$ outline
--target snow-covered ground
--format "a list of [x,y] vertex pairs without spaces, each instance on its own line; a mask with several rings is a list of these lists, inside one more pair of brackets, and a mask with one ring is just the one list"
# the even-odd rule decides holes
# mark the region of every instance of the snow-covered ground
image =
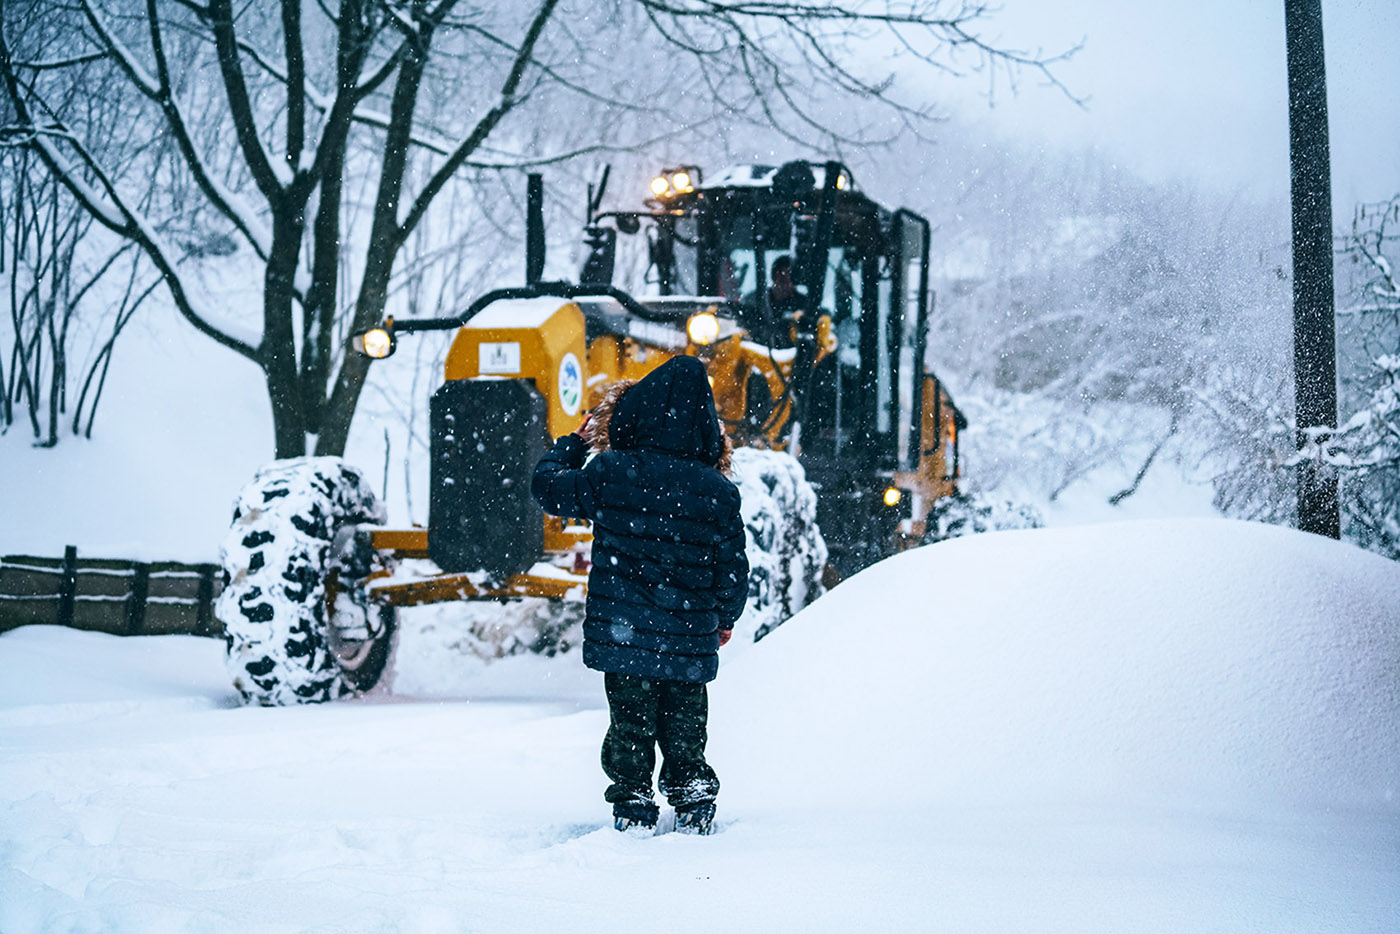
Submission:
[[0,931],[1122,931],[1394,932],[1400,914],[1400,566],[1351,546],[1268,526],[1186,518],[990,534],[922,548],[869,568],[756,645],[730,647],[712,694],[712,759],[724,782],[717,835],[632,837],[610,829],[596,754],[606,722],[598,676],[581,668],[576,654],[482,664],[451,651],[440,613],[407,618],[394,693],[312,708],[237,707],[216,641],[181,637],[127,639],[35,626],[0,635]]

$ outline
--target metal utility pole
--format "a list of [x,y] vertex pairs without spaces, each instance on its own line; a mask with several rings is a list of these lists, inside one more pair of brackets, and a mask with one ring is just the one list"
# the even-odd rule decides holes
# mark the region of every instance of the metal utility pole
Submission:
[[[1289,93],[1293,269],[1296,446],[1303,448],[1309,428],[1336,429],[1337,409],[1330,161],[1321,0],[1285,0],[1287,62]],[[1300,464],[1298,479],[1298,519],[1300,530],[1340,538],[1340,516],[1336,470],[1313,459]]]

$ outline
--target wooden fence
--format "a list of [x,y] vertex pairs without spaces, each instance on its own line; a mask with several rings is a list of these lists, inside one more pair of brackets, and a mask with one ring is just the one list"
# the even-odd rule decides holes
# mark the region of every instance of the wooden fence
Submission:
[[53,624],[120,635],[183,634],[222,637],[222,627],[213,613],[213,602],[221,589],[220,570],[217,565],[78,558],[76,547],[68,546],[62,559],[14,555],[0,556],[0,632],[31,624]]

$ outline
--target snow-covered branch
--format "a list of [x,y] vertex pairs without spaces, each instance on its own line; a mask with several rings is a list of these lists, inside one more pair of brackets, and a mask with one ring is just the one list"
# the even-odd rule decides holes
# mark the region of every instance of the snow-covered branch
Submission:
[[[110,179],[98,163],[72,135],[57,129],[33,135],[31,143],[50,170],[95,219],[113,231],[136,242],[161,272],[181,314],[202,333],[224,346],[250,359],[256,359],[259,336],[251,333],[239,334],[234,327],[212,324],[212,316],[187,288],[178,270],[174,252],[150,222],[125,202]],[[79,155],[84,169],[73,164],[55,144],[55,138],[61,138]],[[98,179],[100,191],[87,183],[82,176],[83,169]],[[20,100],[14,101],[24,120],[28,117]]]
[[56,71],[100,61],[109,57],[109,53],[105,51],[96,51],[57,59],[16,61],[14,66],[35,72]]
[[159,81],[148,72],[131,51],[110,28],[105,19],[90,0],[82,0],[82,10],[92,28],[96,32],[101,43],[134,85],[144,94],[154,98],[159,92]]
[[527,69],[533,60],[535,47],[559,0],[544,0],[531,21],[500,91],[498,102],[480,120],[434,173],[417,197],[395,234],[400,242],[414,229],[438,194],[452,176],[493,131],[500,120],[522,101],[516,94]]
[[102,12],[91,0],[82,0],[81,8],[105,52],[140,93],[160,107],[194,179],[214,207],[236,227],[260,258],[266,260],[270,248],[271,234],[258,212],[237,193],[227,187],[209,167],[192,139],[188,122],[174,94],[158,6],[155,0],[146,0],[147,22],[156,72],[152,74],[110,26]]

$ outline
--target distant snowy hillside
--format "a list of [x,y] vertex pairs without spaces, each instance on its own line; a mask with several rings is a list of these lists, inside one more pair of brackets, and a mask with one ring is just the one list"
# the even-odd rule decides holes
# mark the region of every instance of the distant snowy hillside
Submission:
[[596,750],[607,723],[599,676],[580,667],[576,653],[483,664],[458,651],[441,615],[409,613],[399,656],[398,695],[306,708],[236,708],[217,642],[181,637],[126,639],[33,626],[0,636],[0,931],[141,931],[686,931],[1391,932],[1400,913],[1400,566],[1348,545],[1263,525],[1177,519],[992,534],[930,546],[888,560],[844,583],[762,642],[730,650],[712,690],[711,757],[723,781],[717,836],[633,838],[610,829]]

